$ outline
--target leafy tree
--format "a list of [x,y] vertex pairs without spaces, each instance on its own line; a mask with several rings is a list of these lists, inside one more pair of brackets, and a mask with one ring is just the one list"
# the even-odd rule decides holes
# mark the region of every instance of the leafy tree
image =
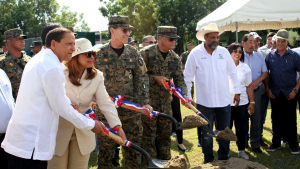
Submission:
[[177,27],[178,36],[182,37],[178,40],[178,44],[174,50],[176,53],[180,54],[184,51],[183,46],[184,48],[184,42],[191,41],[196,41],[196,31],[195,31],[198,20],[199,21],[211,12],[217,8],[225,2],[225,0],[203,0],[199,1],[191,0],[156,0],[156,14],[155,16],[159,25],[164,26],[162,25],[169,26],[173,26]]
[[130,19],[130,23],[134,28],[132,35],[134,38],[140,42],[145,35],[153,34],[156,30],[156,20],[154,17],[155,9],[155,5],[153,1],[154,0],[101,0],[99,1],[104,2],[105,6],[100,7],[99,9],[103,16],[108,17],[115,15],[121,15],[128,16]]
[[[70,7],[68,6],[63,6],[61,10],[59,15],[56,15],[55,19],[52,21],[60,23],[64,26],[67,27],[73,27],[75,31],[89,32],[90,30],[87,23],[83,19],[83,13],[79,13],[70,11]],[[78,24],[79,22],[79,25],[75,25]]]

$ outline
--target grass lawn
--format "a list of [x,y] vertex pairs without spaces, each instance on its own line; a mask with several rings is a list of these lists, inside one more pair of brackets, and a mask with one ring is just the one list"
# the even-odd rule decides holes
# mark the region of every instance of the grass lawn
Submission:
[[[268,152],[262,148],[264,154],[254,153],[250,149],[246,149],[247,154],[250,156],[250,161],[257,162],[262,164],[268,168],[273,169],[300,169],[300,155],[292,155],[288,145],[283,145],[281,148],[273,152]],[[198,142],[197,135],[197,131],[195,128],[190,130],[185,130],[183,135],[184,139],[184,144],[190,151],[185,153],[187,156],[190,163],[191,167],[197,166],[203,164],[203,156],[202,149],[196,146]],[[264,139],[266,143],[271,144],[272,137],[271,130],[272,128],[270,115],[271,109],[268,109],[268,112],[266,122],[264,126]],[[173,157],[183,153],[178,150],[177,146],[176,137],[171,137],[172,141],[171,152]],[[97,169],[97,156],[94,151],[91,155],[89,165],[90,169]],[[230,152],[229,157],[238,157],[237,152],[237,147],[235,142],[230,142]],[[182,117],[194,114],[191,110],[189,110],[183,106],[181,106],[182,112]],[[214,154],[216,160],[217,156],[218,144],[214,138]],[[300,121],[299,115],[297,119],[297,125]],[[124,166],[124,160],[121,161],[121,166]],[[284,116],[285,112],[282,112]],[[121,155],[122,160],[122,152]],[[298,108],[297,111],[298,114]],[[298,132],[299,135],[299,129]]]

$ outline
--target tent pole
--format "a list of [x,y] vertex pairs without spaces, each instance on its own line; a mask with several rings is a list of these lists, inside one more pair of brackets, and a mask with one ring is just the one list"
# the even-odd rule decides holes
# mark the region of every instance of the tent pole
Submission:
[[236,22],[235,21],[236,25],[236,43],[238,43],[238,23]]

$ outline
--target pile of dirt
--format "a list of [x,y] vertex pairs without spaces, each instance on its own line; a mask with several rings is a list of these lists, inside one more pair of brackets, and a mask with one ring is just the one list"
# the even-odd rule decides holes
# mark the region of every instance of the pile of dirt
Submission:
[[258,163],[249,161],[239,158],[230,158],[229,160],[223,161],[218,161],[206,164],[201,165],[196,167],[190,168],[193,169],[266,169],[268,168]]
[[179,155],[175,157],[174,157],[170,160],[164,165],[164,168],[179,169],[185,169],[190,168],[190,164],[189,164],[187,159],[185,155]]
[[193,115],[189,115],[184,118],[182,123],[178,129],[178,130],[193,129],[191,128],[201,127],[209,124],[208,123],[204,118],[203,118],[197,115],[198,116]]
[[236,136],[230,128],[226,127],[225,130],[220,131],[216,136],[217,140],[218,139],[229,141],[237,141],[237,137]]

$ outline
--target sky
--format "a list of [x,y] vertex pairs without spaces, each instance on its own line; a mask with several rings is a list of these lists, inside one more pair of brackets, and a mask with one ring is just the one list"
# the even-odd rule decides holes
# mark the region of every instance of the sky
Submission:
[[101,12],[98,9],[99,7],[105,5],[99,0],[56,0],[60,7],[65,6],[69,6],[71,11],[74,12],[80,13],[84,13],[84,18],[83,18],[88,24],[88,25],[91,29],[91,31],[103,31],[108,29],[108,18],[102,16]]

